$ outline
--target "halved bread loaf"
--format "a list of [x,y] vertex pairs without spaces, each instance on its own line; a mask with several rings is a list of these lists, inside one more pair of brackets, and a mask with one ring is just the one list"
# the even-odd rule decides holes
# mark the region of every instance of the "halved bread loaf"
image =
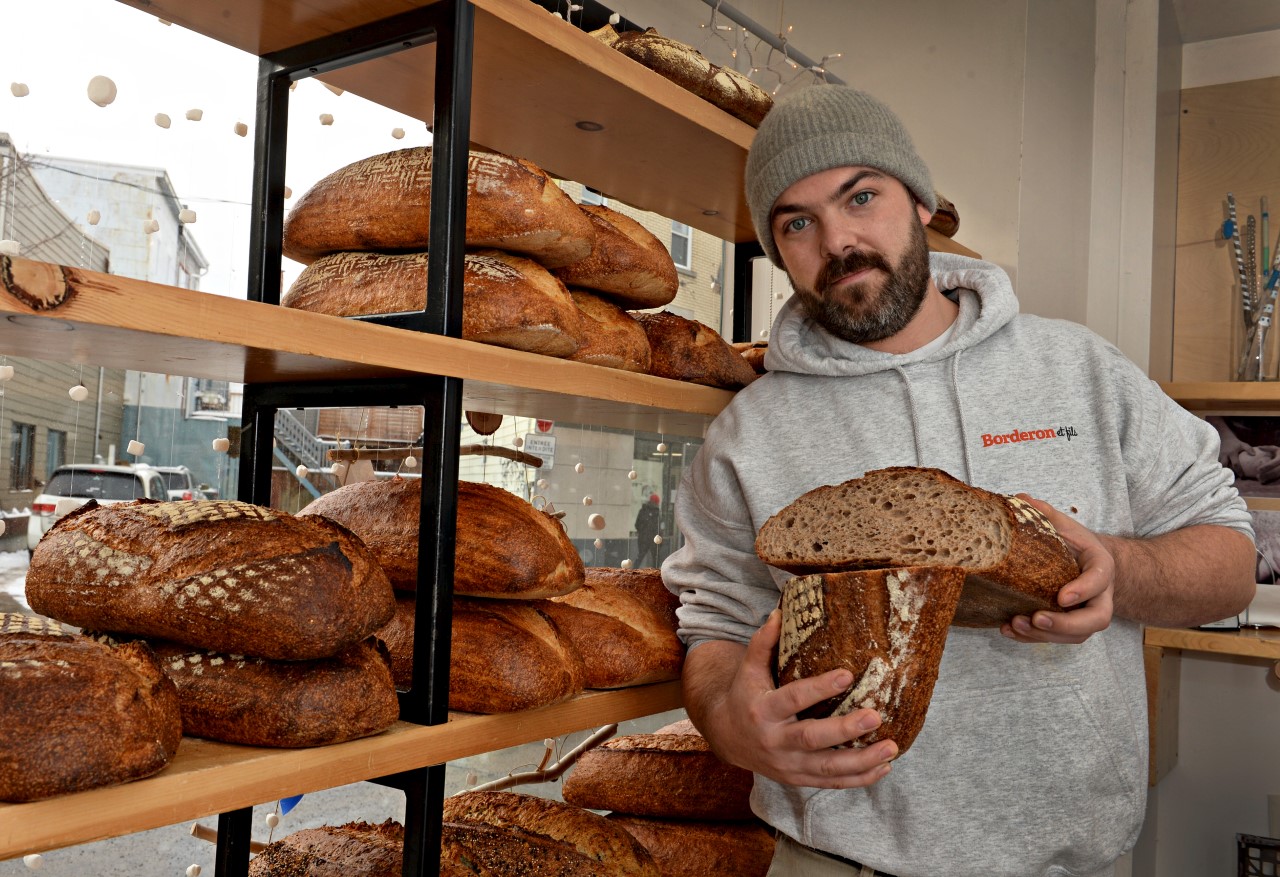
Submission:
[[767,564],[798,575],[821,572],[931,565],[963,567],[968,575],[953,624],[968,627],[997,627],[1016,615],[1061,608],[1056,599],[1060,589],[1080,574],[1072,552],[1043,515],[1026,501],[970,486],[935,468],[895,467],[873,471],[838,485],[823,486],[805,493],[765,522],[755,541],[756,554]]
[[781,598],[782,628],[777,660],[779,685],[842,668],[852,671],[853,681],[847,690],[800,712],[801,719],[844,715],[864,707],[880,712],[882,725],[852,743],[858,748],[886,738],[896,741],[900,754],[908,749],[923,726],[950,625],[966,576],[959,567],[914,567],[897,569],[817,574],[790,579]]

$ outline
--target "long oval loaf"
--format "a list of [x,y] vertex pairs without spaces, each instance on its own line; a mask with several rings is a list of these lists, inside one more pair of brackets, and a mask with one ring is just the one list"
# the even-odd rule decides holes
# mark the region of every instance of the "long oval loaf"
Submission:
[[881,716],[881,725],[852,744],[861,747],[886,738],[896,741],[900,754],[909,748],[924,724],[950,624],[964,584],[965,572],[958,567],[914,567],[895,569],[817,574],[794,578],[785,585],[781,599],[782,631],[778,648],[777,668],[779,685],[842,668],[852,671],[854,681],[846,690],[799,713],[803,719],[847,714],[861,708],[875,709]]
[[679,278],[670,252],[659,239],[633,218],[604,205],[579,205],[595,227],[595,246],[589,256],[568,266],[556,269],[555,274],[568,285],[592,289],[619,306],[630,309],[663,307],[674,299],[679,289]]
[[867,472],[863,477],[810,490],[767,520],[756,538],[755,549],[762,562],[797,575],[833,571],[931,565],[964,567],[968,575],[953,624],[966,627],[997,627],[1019,614],[1058,608],[1058,590],[1079,575],[1079,567],[1066,544],[1045,517],[1026,501],[964,484],[943,471],[929,468],[894,467]]
[[776,848],[773,830],[759,822],[721,822],[663,819],[616,813],[608,814],[607,819],[623,827],[650,852],[664,877],[720,877],[725,874],[734,877],[766,877]]
[[582,326],[583,342],[578,349],[567,357],[573,361],[647,374],[651,361],[651,350],[647,335],[635,317],[615,304],[587,290],[570,288],[569,292],[578,310]]
[[306,660],[329,657],[370,635],[392,617],[395,599],[387,578],[368,549],[345,526],[318,516],[297,517],[270,508],[232,501],[155,502],[142,500],[103,507],[92,502],[60,519],[35,548],[26,580],[27,603],[37,612],[83,628],[165,639],[216,651],[281,660]]
[[[462,339],[563,358],[575,353],[585,341],[581,315],[565,285],[534,260],[496,250],[483,250],[464,255]],[[303,270],[280,301],[286,307],[343,317],[421,310],[425,305],[427,292],[428,254],[424,252],[393,254],[366,252],[341,252],[320,257]]]
[[177,694],[145,643],[133,643],[114,649],[40,617],[0,613],[0,801],[22,802],[129,781],[152,775],[166,766],[176,752],[183,734]]
[[[283,254],[306,265],[323,255],[344,251],[387,251],[422,250],[428,248],[432,166],[432,147],[415,147],[379,154],[351,163],[319,181],[300,197],[284,222]],[[567,265],[586,257],[593,248],[594,230],[591,221],[543,170],[527,160],[501,154],[472,150],[468,157],[466,243],[472,247],[490,247],[526,254],[549,268]]]

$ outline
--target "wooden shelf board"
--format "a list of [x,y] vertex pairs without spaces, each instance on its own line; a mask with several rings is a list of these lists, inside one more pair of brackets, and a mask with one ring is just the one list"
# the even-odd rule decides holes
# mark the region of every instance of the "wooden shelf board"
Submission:
[[[530,159],[552,174],[584,183],[615,199],[685,223],[726,241],[755,241],[742,183],[747,149],[755,133],[753,128],[526,0],[473,0],[475,27],[470,140],[489,148]],[[430,4],[418,0],[191,0],[121,0],[127,4],[254,54],[266,54]],[[424,122],[432,121],[435,47],[428,44],[330,72],[322,80]],[[579,121],[597,122],[604,130],[590,132],[576,127]]]
[[1149,627],[1145,632],[1145,645],[1156,646],[1223,655],[1230,655],[1280,660],[1280,629],[1203,630],[1191,629],[1174,629]]
[[283,797],[357,782],[681,707],[678,681],[611,691],[591,691],[568,702],[520,713],[494,715],[454,714],[443,728],[398,723],[378,736],[322,747],[286,750],[232,745],[185,737],[173,762],[159,774],[142,780],[24,804],[0,804],[0,860],[183,822],[276,800]]
[[[72,268],[60,268],[72,292],[64,304],[38,311],[11,293],[0,278],[0,347],[9,355],[246,383],[411,377],[434,374],[464,379],[465,405],[472,410],[698,436],[733,396],[733,392],[412,331],[385,327]],[[55,271],[30,270],[43,264],[0,256],[0,277],[12,266],[21,275],[40,275],[28,284],[54,285]],[[52,292],[40,286],[25,292],[37,298]]]
[[1199,413],[1262,412],[1272,412],[1280,408],[1280,382],[1245,382],[1179,381],[1160,383],[1164,392],[1184,407]]

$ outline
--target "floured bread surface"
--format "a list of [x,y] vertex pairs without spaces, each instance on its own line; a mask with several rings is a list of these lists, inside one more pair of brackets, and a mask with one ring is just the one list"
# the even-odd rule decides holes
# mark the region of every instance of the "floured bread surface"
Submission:
[[809,491],[771,517],[762,527],[756,539],[756,553],[765,563],[798,575],[850,569],[876,569],[921,565],[961,566],[968,571],[966,589],[954,623],[961,626],[998,626],[1016,615],[1057,607],[1057,592],[1080,573],[1073,554],[1045,517],[1026,501],[972,487],[935,468],[896,467],[868,472],[863,477]]
[[[325,254],[344,251],[387,251],[422,250],[428,248],[432,166],[432,147],[414,147],[376,155],[350,164],[325,177],[300,197],[285,219],[283,253],[306,265]],[[571,264],[591,254],[595,233],[590,221],[543,170],[525,160],[501,154],[472,150],[468,158],[467,220],[464,239],[469,247],[493,247],[524,254],[551,268]]]
[[162,674],[153,652],[142,642],[114,650],[44,619],[14,614],[0,614],[0,801],[21,802],[123,782],[148,776],[164,768],[175,754],[182,736],[181,717],[174,685]]
[[777,661],[779,685],[844,667],[854,674],[849,689],[802,712],[801,718],[820,718],[870,708],[881,714],[882,725],[852,744],[859,747],[883,739],[894,739],[902,753],[910,746],[923,725],[950,623],[961,595],[965,574],[959,567],[914,567],[811,575],[791,579],[784,588],[781,604],[782,628]]
[[331,656],[366,637],[392,617],[394,600],[389,582],[369,550],[346,528],[323,517],[300,518],[265,507],[225,500],[170,502],[138,501],[107,506],[90,503],[58,520],[33,553],[26,581],[28,601],[33,610],[79,627],[166,639],[212,650],[282,660],[305,660]]

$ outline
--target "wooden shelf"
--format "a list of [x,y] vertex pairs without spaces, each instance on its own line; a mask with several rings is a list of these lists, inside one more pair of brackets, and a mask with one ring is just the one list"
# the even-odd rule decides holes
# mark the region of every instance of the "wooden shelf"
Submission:
[[1145,645],[1222,655],[1229,655],[1280,660],[1280,629],[1203,630],[1184,629],[1146,628]]
[[1280,382],[1206,382],[1166,382],[1159,384],[1164,392],[1184,407],[1199,413],[1273,413],[1280,410]]
[[568,702],[520,713],[493,715],[454,714],[445,726],[429,727],[400,723],[376,736],[330,746],[291,750],[239,746],[185,737],[173,762],[159,774],[142,780],[24,804],[0,804],[0,860],[183,822],[275,800],[288,796],[353,783],[681,707],[678,681],[611,691],[591,691]]
[[[733,396],[732,392],[439,336],[380,326],[67,267],[41,271],[42,264],[0,256],[0,348],[10,355],[246,383],[411,377],[432,374],[464,378],[464,403],[467,409],[640,430],[698,436]],[[63,276],[70,292],[61,304],[38,310],[25,302],[53,295]],[[4,278],[14,273],[24,278],[23,298],[18,298]]]

